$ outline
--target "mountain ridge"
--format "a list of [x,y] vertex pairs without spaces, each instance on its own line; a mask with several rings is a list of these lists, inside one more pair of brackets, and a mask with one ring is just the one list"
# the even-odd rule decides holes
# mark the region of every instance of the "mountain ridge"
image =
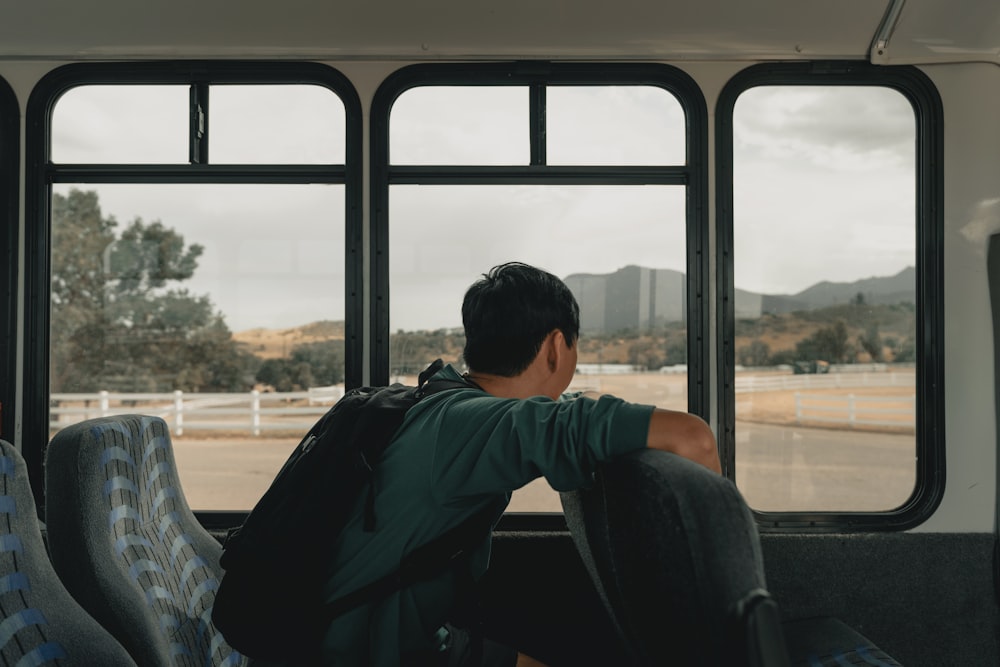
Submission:
[[[687,283],[683,272],[671,269],[657,269],[630,265],[608,274],[574,273],[564,278],[581,308],[581,328],[590,332],[608,332],[634,328],[643,329],[653,325],[683,321],[686,315]],[[875,306],[916,301],[916,275],[914,267],[906,267],[895,274],[887,276],[873,276],[853,281],[821,281],[793,294],[765,294],[737,288],[735,292],[735,315],[740,318],[758,317],[765,314],[779,314],[811,310],[859,301]]]
[[[581,325],[585,331],[608,332],[625,328],[648,326],[650,321],[675,321],[682,321],[686,313],[686,282],[684,272],[668,269],[652,269],[635,265],[629,265],[610,273],[573,273],[564,279],[581,306]],[[811,310],[854,302],[860,294],[864,302],[875,305],[916,301],[916,275],[914,267],[908,267],[890,276],[873,276],[852,281],[821,281],[793,294],[765,294],[736,288],[735,317],[746,318]],[[321,320],[294,327],[271,329],[259,327],[234,333],[233,337],[262,358],[284,356],[294,345],[317,341],[344,338],[344,321]],[[625,312],[634,322],[621,317],[608,319],[606,313],[609,295],[615,310]],[[637,303],[643,296],[647,299],[645,305]],[[640,321],[643,313],[647,315],[645,322]]]

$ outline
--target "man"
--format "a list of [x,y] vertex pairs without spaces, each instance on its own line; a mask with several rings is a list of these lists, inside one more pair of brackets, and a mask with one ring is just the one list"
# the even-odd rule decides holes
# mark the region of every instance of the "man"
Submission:
[[[402,556],[492,504],[498,519],[512,491],[543,475],[555,490],[577,489],[591,482],[595,464],[642,447],[652,447],[687,457],[717,472],[721,471],[714,436],[703,420],[690,414],[629,403],[610,396],[563,397],[576,369],[580,310],[570,290],[554,275],[522,263],[499,265],[470,287],[461,306],[466,338],[464,357],[469,370],[465,377],[476,387],[449,390],[428,396],[411,409],[376,471],[376,514],[381,522],[375,532],[363,532],[361,504],[340,537],[338,553],[325,589],[329,600],[363,585],[398,567]],[[471,650],[467,635],[446,623],[460,593],[460,574],[451,571],[434,580],[418,583],[383,600],[356,609],[335,620],[324,639],[324,660],[334,665],[461,665]],[[485,664],[509,667],[540,663],[487,641],[484,647]],[[490,545],[488,537],[469,563],[475,578],[487,569]],[[460,374],[448,365],[438,375],[458,380]]]

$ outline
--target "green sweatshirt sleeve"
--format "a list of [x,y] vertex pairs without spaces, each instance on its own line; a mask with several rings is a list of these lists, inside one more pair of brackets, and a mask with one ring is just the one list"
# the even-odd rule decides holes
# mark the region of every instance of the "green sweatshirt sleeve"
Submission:
[[555,401],[541,396],[524,400],[505,399],[462,391],[440,399],[423,419],[436,423],[434,430],[438,434],[433,472],[442,489],[449,489],[455,498],[512,491],[543,475],[552,487],[559,491],[573,490],[591,483],[595,464],[645,446],[653,406],[633,404],[611,396],[603,396],[596,400],[584,397]]

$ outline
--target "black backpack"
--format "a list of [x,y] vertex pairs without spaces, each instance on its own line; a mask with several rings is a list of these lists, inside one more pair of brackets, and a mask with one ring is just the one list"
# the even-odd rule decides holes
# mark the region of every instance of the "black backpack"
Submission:
[[338,536],[349,518],[356,499],[366,492],[364,530],[375,530],[373,470],[402,422],[407,410],[424,396],[447,389],[473,387],[472,383],[428,379],[444,365],[438,359],[420,375],[418,386],[363,387],[349,391],[311,429],[290,456],[243,524],[228,535],[220,562],[225,571],[212,609],[212,620],[229,644],[243,654],[259,660],[318,664],[322,638],[332,620],[350,609],[465,562],[465,556],[487,536],[497,510],[489,507],[405,557],[399,570],[327,604],[321,597]]

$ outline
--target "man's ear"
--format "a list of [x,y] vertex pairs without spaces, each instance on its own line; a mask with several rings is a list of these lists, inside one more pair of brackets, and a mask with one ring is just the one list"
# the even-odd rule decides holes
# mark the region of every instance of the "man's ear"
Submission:
[[549,367],[550,371],[555,372],[562,358],[569,349],[564,334],[558,329],[554,329],[546,338],[545,343],[548,349]]

